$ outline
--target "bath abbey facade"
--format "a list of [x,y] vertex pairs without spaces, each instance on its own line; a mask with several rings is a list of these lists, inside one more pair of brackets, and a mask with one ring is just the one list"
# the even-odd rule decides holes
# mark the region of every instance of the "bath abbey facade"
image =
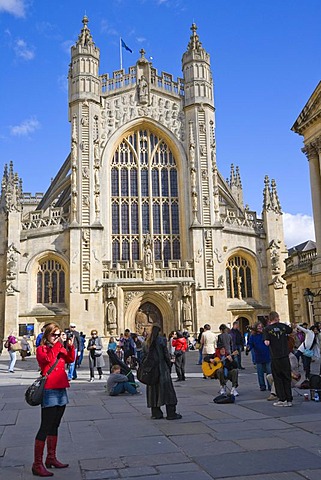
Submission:
[[273,309],[279,311],[281,318],[288,321],[286,285],[282,277],[287,250],[284,244],[282,213],[275,182],[266,176],[262,181],[263,207],[261,218],[245,204],[239,168],[232,165],[229,179],[224,179],[218,168],[216,153],[214,102],[210,56],[203,47],[194,23],[182,62],[182,78],[175,79],[168,73],[159,73],[141,50],[135,65],[126,72],[121,69],[111,75],[99,73],[100,54],[88,26],[88,18],[84,17],[79,37],[71,50],[71,60],[68,77],[69,91],[70,151],[49,188],[43,195],[32,196],[23,191],[23,183],[12,163],[5,166],[2,179],[0,205],[0,337],[4,337],[10,332],[37,334],[43,324],[54,321],[66,328],[71,321],[87,334],[94,327],[104,336],[120,334],[126,328],[139,332],[155,321],[160,323],[166,333],[178,328],[196,332],[207,322],[216,332],[220,323],[230,324],[239,318],[242,330]]

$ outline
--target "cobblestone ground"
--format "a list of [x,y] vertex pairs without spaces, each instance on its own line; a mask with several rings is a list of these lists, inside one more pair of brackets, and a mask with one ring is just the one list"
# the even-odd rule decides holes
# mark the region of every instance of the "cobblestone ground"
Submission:
[[[90,383],[87,357],[78,372],[78,379],[72,382],[69,394],[70,401],[60,429],[58,452],[61,460],[70,462],[70,468],[53,471],[55,478],[73,480],[123,479],[228,480],[319,480],[321,476],[321,402],[305,401],[300,390],[294,391],[294,404],[292,408],[274,407],[272,402],[265,401],[269,393],[259,391],[255,370],[248,357],[244,357],[245,370],[240,372],[238,394],[235,405],[215,405],[212,398],[217,395],[219,388],[216,380],[203,380],[197,361],[198,352],[189,352],[187,360],[187,382],[174,383],[179,400],[178,411],[184,416],[180,421],[151,420],[146,404],[144,386],[140,387],[143,395],[112,397],[106,395],[104,387],[107,378]],[[0,358],[0,480],[32,479],[31,466],[33,455],[33,443],[40,419],[40,407],[28,407],[24,400],[24,391],[37,375],[37,366],[34,358],[30,357],[23,363],[19,358],[14,374],[7,373],[8,355],[4,352]],[[313,370],[318,371],[319,365],[313,362]]]

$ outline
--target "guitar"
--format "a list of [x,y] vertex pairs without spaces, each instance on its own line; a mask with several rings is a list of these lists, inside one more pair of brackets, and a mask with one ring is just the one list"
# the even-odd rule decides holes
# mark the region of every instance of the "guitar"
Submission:
[[[214,357],[211,362],[209,361],[203,361],[202,364],[202,371],[205,376],[211,378],[215,378],[215,374],[218,369],[223,368],[223,364],[220,358],[218,357]],[[238,355],[238,351],[236,349],[231,355],[233,356]]]

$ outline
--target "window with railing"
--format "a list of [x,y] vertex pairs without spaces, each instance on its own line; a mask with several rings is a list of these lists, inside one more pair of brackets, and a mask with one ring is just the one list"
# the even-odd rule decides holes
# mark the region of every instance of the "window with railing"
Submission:
[[178,179],[176,162],[174,156],[166,142],[160,137],[147,130],[137,130],[121,140],[114,154],[111,165],[112,242],[113,266],[120,260],[142,260],[145,236],[149,234],[153,240],[153,251],[155,260],[162,260],[166,267],[171,260],[178,260],[180,256]]

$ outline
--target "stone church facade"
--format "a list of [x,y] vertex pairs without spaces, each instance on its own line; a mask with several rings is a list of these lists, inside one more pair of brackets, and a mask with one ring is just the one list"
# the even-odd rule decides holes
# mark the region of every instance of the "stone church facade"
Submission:
[[216,331],[222,322],[229,324],[239,318],[243,329],[275,308],[284,320],[288,319],[286,285],[282,278],[287,252],[284,243],[282,213],[275,182],[266,177],[264,181],[262,219],[244,203],[239,168],[232,165],[230,179],[224,180],[217,167],[213,83],[209,55],[203,47],[194,24],[188,45],[182,59],[182,78],[175,80],[168,72],[159,74],[142,50],[136,64],[127,71],[119,70],[110,75],[99,73],[100,52],[94,42],[88,26],[88,18],[84,16],[82,29],[76,43],[71,49],[69,84],[70,153],[46,193],[35,197],[23,192],[22,183],[12,164],[5,166],[1,188],[0,237],[0,270],[1,274],[0,315],[2,337],[14,330],[21,335],[26,329],[37,334],[44,323],[57,320],[63,328],[72,321],[87,334],[94,327],[103,335],[120,334],[126,327],[138,332],[156,320],[166,333],[178,328],[196,332],[207,322]]

